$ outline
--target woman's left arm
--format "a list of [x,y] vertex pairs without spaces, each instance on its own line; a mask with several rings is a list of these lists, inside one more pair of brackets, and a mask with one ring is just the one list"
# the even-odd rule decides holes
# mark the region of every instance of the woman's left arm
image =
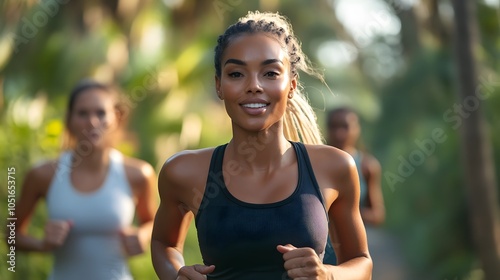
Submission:
[[[371,279],[372,269],[373,264],[369,253],[365,228],[361,216],[359,208],[360,190],[358,172],[353,158],[345,152],[336,149],[333,153],[334,166],[331,170],[330,176],[331,184],[334,190],[335,197],[328,210],[330,221],[330,229],[332,241],[334,245],[338,261],[338,266],[329,266],[330,271],[334,277],[333,279]],[[327,185],[326,188],[332,188]]]
[[365,224],[368,225],[378,226],[383,224],[385,220],[385,211],[384,200],[382,192],[381,183],[381,168],[380,164],[377,159],[367,153],[363,158],[362,165],[362,169],[364,179],[365,178],[367,186],[367,205],[363,205],[360,210],[361,212],[362,218]]
[[139,223],[138,227],[131,227],[123,229],[121,233],[125,250],[129,256],[137,255],[143,253],[150,243],[154,217],[157,205],[154,189],[156,185],[156,174],[151,165],[145,162],[137,160],[130,160],[127,170],[127,175],[131,183],[136,204],[136,214]]
[[308,146],[308,151],[316,178],[323,195],[325,205],[327,209],[330,221],[329,225],[330,237],[334,246],[339,266],[323,264],[313,248],[297,248],[290,244],[278,245],[277,250],[282,253],[285,261],[284,265],[289,277],[297,279],[370,280],[372,273],[372,261],[369,253],[366,234],[359,208],[359,201],[360,191],[358,173],[354,161],[350,155],[336,148],[325,146]]

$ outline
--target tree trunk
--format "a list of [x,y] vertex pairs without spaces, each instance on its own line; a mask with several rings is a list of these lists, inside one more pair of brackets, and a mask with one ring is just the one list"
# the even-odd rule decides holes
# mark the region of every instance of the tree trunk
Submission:
[[499,208],[498,210],[493,154],[487,126],[482,114],[481,103],[486,98],[479,84],[474,56],[474,47],[478,44],[477,23],[475,12],[474,1],[464,0],[454,0],[453,5],[455,13],[455,51],[458,75],[457,84],[459,91],[459,106],[462,119],[461,132],[461,151],[463,162],[469,217],[474,244],[484,272],[485,279],[492,280],[500,279],[500,235]]
[[422,49],[421,42],[421,33],[416,15],[414,7],[404,8],[406,9],[395,10],[395,13],[398,17],[401,22],[401,41],[405,57],[410,59],[415,57]]

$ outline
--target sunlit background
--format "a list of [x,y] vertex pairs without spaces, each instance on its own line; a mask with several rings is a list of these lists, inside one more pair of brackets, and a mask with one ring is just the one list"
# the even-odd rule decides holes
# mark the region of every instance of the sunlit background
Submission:
[[[7,189],[4,184],[8,167],[16,166],[17,190],[19,195],[24,174],[31,166],[45,159],[56,157],[60,153],[65,107],[70,89],[81,78],[90,77],[120,85],[128,97],[133,111],[126,138],[118,147],[123,153],[147,160],[158,170],[164,161],[176,151],[219,145],[230,140],[230,123],[221,101],[216,98],[214,87],[213,49],[217,38],[228,25],[252,10],[279,11],[290,19],[306,53],[318,69],[324,73],[328,87],[316,79],[301,74],[305,90],[317,113],[320,126],[325,129],[325,112],[339,106],[351,106],[360,113],[363,126],[363,147],[376,156],[382,164],[382,184],[387,212],[384,229],[394,237],[407,279],[484,279],[479,254],[473,247],[460,149],[459,133],[464,116],[455,110],[462,104],[457,92],[457,66],[453,33],[454,11],[450,0],[321,0],[317,1],[283,0],[244,1],[240,0],[130,0],[94,1],[72,0],[23,1],[3,0],[0,5],[0,191],[1,219],[5,221]],[[500,3],[496,0],[475,1],[477,33],[475,56],[477,60],[478,91],[485,96],[480,104],[496,164],[494,168],[497,182],[500,169]],[[15,274],[1,266],[0,279],[46,279],[51,267],[51,258],[44,255],[17,253],[17,265]],[[156,279],[149,254],[129,260],[136,279]],[[187,264],[201,263],[193,226],[185,250]],[[46,215],[44,205],[39,205],[30,230],[34,235],[41,236]],[[419,143],[432,138],[436,129],[443,131],[446,140],[436,144],[431,152],[423,150]],[[6,258],[6,247],[3,242],[0,249],[4,265]],[[500,202],[497,183],[493,204]],[[426,156],[418,160],[414,155],[418,152]]]

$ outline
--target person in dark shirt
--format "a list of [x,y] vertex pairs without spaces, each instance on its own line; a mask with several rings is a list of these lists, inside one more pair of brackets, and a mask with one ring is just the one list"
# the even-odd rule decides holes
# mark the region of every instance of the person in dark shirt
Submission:
[[[315,74],[287,19],[278,13],[250,12],[220,35],[215,50],[215,86],[218,97],[223,101],[232,125],[232,140],[215,148],[179,152],[168,159],[160,172],[158,185],[161,201],[155,219],[152,237],[152,260],[159,279],[371,279],[372,262],[368,249],[365,230],[358,207],[360,194],[357,171],[353,158],[342,150],[323,144],[314,112],[301,91],[299,71]],[[184,241],[194,213],[203,264],[186,265],[182,254]],[[338,247],[338,265],[327,265],[322,262],[328,231]]]
[[[360,184],[360,212],[366,229],[370,252],[374,266],[371,277],[375,280],[381,279],[386,280],[407,279],[409,278],[407,266],[404,256],[400,250],[401,247],[399,237],[387,230],[384,226],[386,209],[385,209],[381,183],[381,166],[378,160],[370,153],[360,145],[361,129],[359,114],[352,108],[343,106],[333,109],[328,112],[326,121],[327,125],[327,144],[334,146],[347,152],[352,156],[358,169]],[[336,262],[333,246],[329,242],[325,251],[325,255],[323,262],[329,264],[335,264]]]
[[[358,115],[355,111],[347,107],[339,107],[328,112],[326,121],[327,125],[327,144],[343,150],[350,154],[353,158],[358,171],[360,184],[360,212],[365,226],[370,226],[374,227],[379,226],[385,221],[385,209],[381,186],[381,169],[380,164],[374,156],[367,152],[359,149],[358,144],[361,132],[361,128]],[[334,251],[334,247],[329,240],[327,246],[325,256],[323,262],[329,264],[335,264],[336,260]]]

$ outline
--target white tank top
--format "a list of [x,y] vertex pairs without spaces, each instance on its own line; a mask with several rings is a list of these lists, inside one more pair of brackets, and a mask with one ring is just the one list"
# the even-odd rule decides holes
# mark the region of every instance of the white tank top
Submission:
[[109,170],[102,186],[90,193],[79,192],[72,184],[70,178],[71,161],[72,153],[68,152],[62,154],[59,160],[58,167],[47,194],[47,204],[49,219],[71,220],[73,224],[63,246],[55,250],[54,267],[49,279],[58,280],[115,280],[132,279],[120,238],[120,229],[130,226],[133,220],[135,207],[130,186],[126,176],[123,164],[123,155],[116,150],[110,150]]

